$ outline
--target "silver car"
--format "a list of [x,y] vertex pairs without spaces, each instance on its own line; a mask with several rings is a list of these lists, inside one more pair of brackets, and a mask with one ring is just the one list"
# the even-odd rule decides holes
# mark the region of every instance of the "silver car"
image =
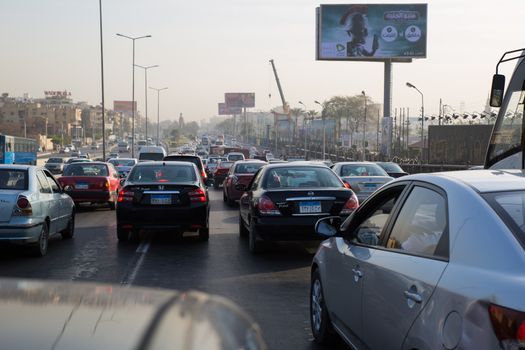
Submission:
[[348,183],[357,196],[360,202],[364,201],[367,198],[375,191],[386,183],[392,181],[394,178],[389,176],[386,171],[376,164],[371,162],[340,162],[335,164],[332,168],[336,174],[340,176],[346,183]]
[[43,256],[47,253],[48,245],[48,239],[55,234],[61,234],[65,240],[74,236],[74,202],[68,195],[64,193],[52,174],[46,169],[34,166],[12,165],[0,165],[0,241],[29,245],[33,254],[37,256]]
[[315,340],[320,343],[329,342],[337,332],[352,348],[360,349],[523,349],[525,342],[525,170],[504,171],[480,170],[406,176],[389,183],[372,195],[339,227],[337,217],[320,219],[316,225],[316,232],[330,238],[321,244],[313,260],[311,272],[311,326]]

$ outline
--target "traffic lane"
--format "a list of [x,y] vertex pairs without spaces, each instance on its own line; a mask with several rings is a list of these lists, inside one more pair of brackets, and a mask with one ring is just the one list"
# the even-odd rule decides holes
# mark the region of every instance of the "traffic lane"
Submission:
[[71,280],[111,283],[119,283],[129,268],[129,264],[136,253],[137,244],[133,245],[119,245],[116,236],[116,226],[115,211],[100,207],[80,207],[76,214],[76,225],[74,238],[65,241],[59,236],[50,240],[47,256],[40,258],[35,258],[28,255],[24,246],[0,245],[0,276],[5,277]]
[[[259,255],[253,255],[248,251],[247,240],[238,236],[238,207],[230,208],[223,203],[221,190],[210,190],[211,205],[210,220],[210,239],[208,243],[202,243],[194,236],[178,238],[167,232],[152,233],[147,239],[151,240],[149,249],[133,281],[133,285],[183,290],[193,289],[223,296],[230,299],[239,305],[259,323],[270,349],[320,349],[313,341],[310,329],[309,306],[310,266],[314,249],[306,250],[302,244],[289,243],[269,244],[267,253]],[[346,348],[341,344],[336,344],[336,348]]]

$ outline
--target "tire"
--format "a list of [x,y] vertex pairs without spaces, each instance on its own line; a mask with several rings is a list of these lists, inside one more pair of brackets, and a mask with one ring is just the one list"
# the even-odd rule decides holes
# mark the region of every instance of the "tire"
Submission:
[[232,207],[235,205],[235,201],[230,199],[230,198],[231,197],[227,196],[227,193],[225,189],[224,194],[224,201],[226,202],[227,206]]
[[108,201],[107,203],[111,211],[112,210],[116,210],[116,203],[117,205],[116,201]]
[[203,228],[199,229],[199,240],[205,242],[207,242],[209,239],[209,228],[207,227],[205,228]]
[[75,224],[75,212],[73,211],[69,220],[68,223],[67,228],[62,231],[61,232],[62,239],[69,239],[73,238],[74,234]]
[[46,255],[47,253],[48,248],[49,232],[49,228],[47,222],[43,222],[41,230],[38,240],[37,244],[31,247],[31,254],[36,257],[42,257]]
[[117,224],[117,237],[119,242],[127,242],[129,239],[129,231],[122,228],[120,228]]
[[223,202],[227,203],[227,198],[225,190],[223,190]]
[[239,236],[243,238],[247,237],[249,233],[249,231],[245,226],[241,216],[239,212]]
[[250,226],[248,235],[249,241],[248,245],[249,247],[249,251],[253,254],[261,253],[263,250],[263,242],[258,238],[257,231],[255,224],[253,220],[250,221]]
[[314,337],[314,341],[319,344],[326,345],[332,344],[335,340],[337,336],[333,328],[325,302],[321,279],[317,268],[312,275],[310,290],[310,318],[311,330]]

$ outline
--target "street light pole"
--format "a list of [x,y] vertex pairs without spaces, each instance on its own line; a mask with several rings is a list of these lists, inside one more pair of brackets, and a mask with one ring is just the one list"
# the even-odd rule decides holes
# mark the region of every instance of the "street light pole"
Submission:
[[132,149],[132,158],[134,158],[134,150],[135,128],[135,94],[134,96],[135,88],[135,84],[134,86],[135,78],[135,74],[134,76],[135,68],[135,41],[139,39],[146,38],[150,38],[151,36],[152,35],[148,35],[137,37],[131,37],[121,34],[118,33],[115,35],[132,40],[133,44],[132,49],[132,107]]
[[134,65],[137,67],[144,69],[145,75],[145,82],[144,87],[145,85],[145,139],[147,143],[148,135],[148,100],[147,95],[148,97],[147,90],[147,73],[148,69],[158,67],[160,66],[158,65],[144,66],[138,65]]
[[[102,0],[99,0],[99,8],[100,30],[100,44],[101,66],[101,92],[102,122],[102,143],[103,159],[106,160],[106,151],[105,128],[105,105],[104,82],[104,72],[103,49],[103,42],[102,9]],[[92,142],[96,142],[93,136]],[[47,134],[47,130],[46,133]]]
[[424,151],[424,96],[422,92],[415,86],[407,81],[406,85],[410,88],[412,88],[416,90],[421,96],[421,138],[420,157],[420,164],[422,164]]
[[157,91],[157,145],[160,145],[160,136],[159,138],[160,132],[160,91],[168,89],[167,87],[162,88],[158,88],[150,87],[150,89]]
[[325,110],[324,105],[317,101],[314,101],[314,102],[322,107],[322,112],[323,132],[323,141],[322,148],[323,160],[327,159],[326,158],[326,134],[325,115]]
[[305,161],[307,158],[307,120],[306,116],[307,108],[305,104],[301,101],[297,102],[302,105],[304,107],[304,111],[305,113],[303,117],[304,125],[304,147]]
[[363,135],[363,153],[362,160],[365,161],[366,161],[366,128],[367,108],[367,104],[366,95],[365,91],[362,91],[362,94],[364,98],[364,116]]

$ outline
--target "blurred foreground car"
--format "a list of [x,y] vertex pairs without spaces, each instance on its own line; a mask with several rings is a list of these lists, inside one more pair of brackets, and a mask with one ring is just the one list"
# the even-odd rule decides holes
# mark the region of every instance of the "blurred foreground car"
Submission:
[[394,178],[396,178],[408,175],[409,174],[400,167],[397,163],[391,162],[376,162],[376,164],[377,164],[386,171],[388,175]]
[[266,349],[259,326],[235,304],[224,298],[194,291],[184,292],[156,289],[73,282],[55,282],[35,280],[0,279],[0,337],[3,349],[60,349],[99,350],[103,349],[122,350],[148,349],[163,350],[193,349],[222,350],[236,349],[257,350]]
[[479,170],[430,174],[421,174],[403,177],[386,185],[374,194],[348,219],[339,227],[337,218],[321,219],[316,226],[316,232],[328,239],[321,244],[313,260],[311,272],[311,326],[315,341],[322,343],[329,342],[336,331],[349,344],[362,349],[522,349],[525,345],[525,192],[525,174],[522,170],[510,171]]
[[0,241],[28,245],[34,255],[43,257],[47,252],[49,238],[60,233],[64,239],[73,238],[75,218],[74,204],[71,198],[63,192],[61,188],[52,175],[48,170],[33,166],[11,165],[0,166]]
[[342,178],[345,182],[349,184],[351,189],[354,191],[358,198],[360,203],[362,202],[376,190],[386,183],[391,181],[394,179],[388,175],[385,170],[375,163],[369,162],[339,162],[332,167],[333,171]]
[[138,240],[141,229],[147,229],[174,230],[179,232],[198,231],[200,240],[205,241],[209,240],[209,200],[206,186],[196,166],[189,162],[180,162],[160,161],[158,162],[143,162],[134,166],[124,183],[122,189],[119,193],[117,211],[117,236],[119,241]]
[[73,199],[76,205],[83,203],[106,203],[112,211],[116,208],[117,196],[120,186],[119,176],[113,165],[109,163],[97,162],[81,162],[68,165],[64,170],[63,174],[58,180],[61,185],[64,189]]
[[263,167],[257,172],[248,187],[242,184],[237,184],[237,190],[245,191],[240,200],[239,235],[244,236],[249,236],[249,251],[255,254],[263,249],[262,240],[286,241],[291,240],[318,240],[319,238],[315,233],[314,227],[317,220],[325,216],[338,215],[345,217],[352,213],[359,205],[357,198],[353,192],[345,186],[339,177],[334,174],[332,170],[323,165],[306,162],[296,162],[292,163],[270,164]]
[[263,166],[267,164],[266,162],[256,160],[236,161],[232,167],[231,167],[227,176],[223,183],[223,199],[228,205],[232,206],[237,199],[238,201],[244,192],[236,189],[237,185],[241,184],[247,187],[251,181],[255,173]]

